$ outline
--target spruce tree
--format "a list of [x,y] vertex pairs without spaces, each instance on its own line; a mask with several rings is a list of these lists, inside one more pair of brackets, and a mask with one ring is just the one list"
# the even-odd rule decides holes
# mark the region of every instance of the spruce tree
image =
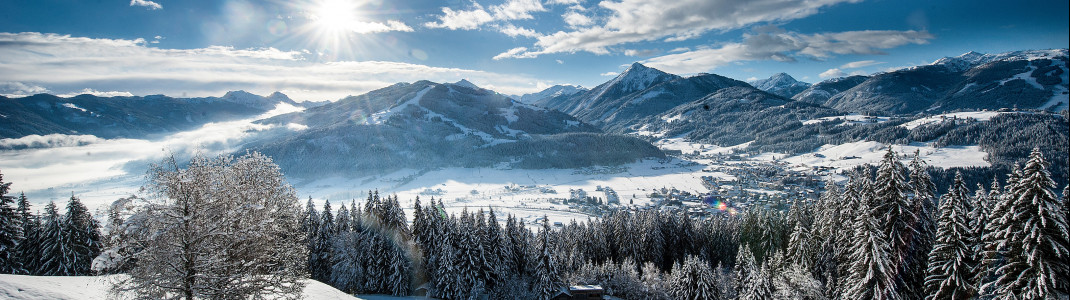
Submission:
[[313,257],[313,262],[310,267],[311,278],[323,282],[329,282],[330,278],[332,255],[332,241],[335,232],[334,219],[329,200],[325,200],[324,206],[319,221],[319,227],[316,233],[314,248],[311,254]]
[[874,183],[874,196],[868,203],[873,209],[873,217],[881,219],[877,224],[883,226],[883,235],[888,243],[890,249],[888,260],[894,267],[891,273],[899,297],[906,299],[914,299],[922,287],[913,284],[920,281],[922,274],[916,277],[913,272],[919,262],[912,254],[916,251],[915,239],[919,233],[918,227],[919,219],[915,212],[914,206],[906,194],[909,188],[904,182],[903,176],[904,170],[902,165],[897,159],[897,155],[889,147],[878,169]]
[[1068,293],[1068,267],[1066,258],[1070,256],[1070,246],[1067,240],[1068,233],[1066,217],[1053,191],[1054,183],[1047,169],[1047,163],[1038,149],[1034,148],[1020,176],[1010,188],[1008,198],[1009,209],[1005,210],[1001,220],[993,233],[1003,249],[1002,253],[1005,261],[995,272],[996,279],[991,284],[996,295],[1006,298],[1037,299],[1065,298]]
[[907,259],[903,262],[906,266],[901,269],[904,286],[910,287],[911,291],[909,295],[904,295],[905,298],[921,298],[925,292],[923,287],[928,266],[928,258],[933,246],[936,234],[936,188],[927,170],[927,166],[920,158],[920,149],[915,153],[910,165],[910,180],[908,184],[914,196],[910,199],[911,208],[916,220],[915,230],[909,238],[909,243],[904,254]]
[[953,184],[946,195],[942,199],[939,210],[940,214],[935,244],[929,256],[929,266],[925,281],[925,288],[928,299],[968,299],[975,295],[977,289],[974,281],[977,264],[973,243],[975,230],[969,227],[968,213],[970,212],[968,191],[963,180],[961,173],[957,173]]
[[64,248],[65,268],[64,275],[81,276],[90,274],[92,261],[101,251],[101,238],[99,225],[78,198],[72,195],[67,205],[67,211],[63,218],[62,229],[62,241]]
[[533,288],[538,298],[544,300],[549,299],[555,296],[559,290],[561,280],[561,276],[559,272],[558,265],[552,252],[554,247],[550,236],[552,233],[546,216],[544,215],[542,229],[539,236],[540,241],[536,261],[534,279],[535,280]]
[[65,245],[62,241],[62,216],[58,214],[55,203],[50,201],[45,208],[42,231],[40,238],[40,254],[38,257],[37,269],[34,273],[35,275],[48,276],[64,275],[61,270],[65,269],[65,265],[64,253],[67,252]]
[[303,212],[301,227],[306,236],[305,241],[305,245],[307,252],[307,259],[306,266],[310,273],[312,272],[318,259],[318,254],[316,251],[317,234],[319,230],[319,215],[317,212],[311,197],[309,197],[307,201],[306,208]]
[[41,226],[38,219],[38,216],[30,212],[30,204],[25,194],[21,193],[18,199],[18,206],[16,212],[19,217],[23,233],[25,237],[16,249],[17,255],[21,261],[23,271],[19,274],[32,274],[37,268],[37,258],[40,251],[40,231]]
[[8,195],[11,183],[3,183],[3,174],[0,174],[0,273],[7,274],[11,274],[24,273],[22,260],[18,255],[17,249],[24,239],[22,221],[20,217],[13,206],[15,200],[13,196]]
[[884,230],[879,224],[877,219],[865,200],[856,210],[857,214],[854,223],[854,239],[851,250],[851,259],[843,294],[843,299],[902,299],[896,288],[894,257]]
[[669,282],[669,293],[675,299],[700,300],[721,298],[720,293],[715,281],[714,273],[710,268],[707,263],[694,256],[687,256],[683,262],[674,264]]

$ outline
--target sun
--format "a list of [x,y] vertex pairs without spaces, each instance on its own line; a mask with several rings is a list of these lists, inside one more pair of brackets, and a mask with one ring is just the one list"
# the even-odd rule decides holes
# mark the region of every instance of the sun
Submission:
[[321,0],[315,6],[312,11],[315,26],[322,30],[336,33],[356,30],[361,23],[358,17],[357,5],[354,1],[342,0]]

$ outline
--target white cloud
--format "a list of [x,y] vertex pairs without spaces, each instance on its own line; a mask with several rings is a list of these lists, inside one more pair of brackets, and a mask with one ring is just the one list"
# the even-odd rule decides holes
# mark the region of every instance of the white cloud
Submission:
[[551,53],[572,53],[582,51],[597,54],[608,54],[610,47],[628,43],[659,40],[676,41],[693,38],[713,30],[730,30],[760,23],[792,20],[812,15],[822,8],[845,2],[856,2],[860,0],[728,0],[720,1],[698,0],[623,0],[619,2],[611,1],[603,1],[599,3],[600,8],[609,12],[609,18],[600,26],[579,29],[572,31],[562,31],[539,38],[530,52],[514,57],[528,57]]
[[[854,54],[884,54],[881,50],[908,44],[924,44],[934,37],[926,31],[905,31],[853,31],[833,33],[804,34],[783,31],[775,28],[766,28],[755,34],[745,34],[743,42],[724,44],[717,48],[698,49],[691,51],[660,56],[643,61],[646,65],[677,74],[705,72],[728,63],[760,60],[795,61],[797,57],[806,57],[816,59],[825,59],[835,55]],[[519,53],[515,55],[531,55],[528,53]]]
[[508,50],[493,57],[492,59],[494,60],[498,60],[506,58],[517,58],[516,54],[517,55],[526,51],[528,49],[524,47],[517,47]]
[[570,10],[563,15],[562,16],[563,20],[571,27],[575,28],[587,26],[591,25],[595,22],[590,17],[586,16],[575,10]]
[[454,10],[448,7],[442,7],[443,15],[437,17],[438,22],[427,22],[423,25],[430,28],[446,28],[452,30],[470,30],[479,29],[482,25],[496,21],[501,21],[530,19],[535,18],[530,14],[533,12],[541,12],[546,10],[538,0],[509,0],[503,4],[492,6],[487,9],[477,3],[473,3],[472,10]]
[[578,0],[548,0],[546,4],[559,5],[575,5],[580,3],[582,1]]
[[447,7],[442,8],[443,15],[439,17],[439,22],[428,22],[424,24],[427,28],[445,28],[453,30],[461,29],[468,30],[478,29],[483,24],[493,21],[495,19],[476,2],[475,9],[467,11],[456,11]]
[[654,49],[637,50],[633,49],[627,49],[624,51],[624,55],[629,56],[643,57],[652,56],[657,54],[661,52],[660,50]]
[[502,93],[523,94],[536,91],[533,78],[520,75],[495,73],[476,70],[434,67],[425,65],[394,62],[368,61],[317,62],[313,53],[266,48],[258,49],[238,49],[216,46],[192,49],[162,49],[151,47],[143,40],[97,39],[38,33],[0,33],[0,84],[0,93],[25,94],[48,92],[63,94],[88,92],[108,94],[127,93],[138,95],[161,94],[176,96],[219,96],[230,90],[246,90],[261,95],[281,90],[296,100],[332,100],[359,94],[399,82],[411,82],[425,79],[440,82],[454,82],[462,78],[492,84]]
[[601,73],[600,76],[615,76],[620,75],[618,74],[620,73],[611,71],[609,72]]
[[845,72],[838,68],[833,68],[825,71],[819,74],[819,77],[823,79],[832,78],[836,78],[848,76]]
[[850,62],[842,65],[840,68],[845,69],[852,69],[861,68],[874,65],[882,64],[885,62],[880,62],[872,60],[862,60],[864,61],[860,61]]
[[129,96],[134,96],[132,93],[124,91],[99,91],[88,88],[86,88],[77,92],[65,94],[59,94],[56,96],[65,97],[72,97],[84,94],[95,95],[93,96],[104,97]]
[[498,26],[499,31],[511,37],[523,36],[524,37],[536,38],[542,36],[542,35],[535,31],[531,29],[520,27],[515,26],[511,24],[507,24],[504,26]]
[[161,5],[155,2],[147,0],[131,0],[130,5],[131,6],[141,6],[146,7],[152,10],[157,10],[162,9]]
[[392,31],[409,32],[415,31],[411,27],[399,21],[393,20],[389,20],[384,23],[380,22],[363,22],[357,21],[347,24],[347,29],[353,32],[362,34],[371,33],[390,32]]
[[20,97],[49,92],[49,90],[43,87],[37,85],[20,82],[0,82],[0,95],[7,97]]
[[563,61],[559,59],[554,60],[559,64],[564,64],[564,61]]

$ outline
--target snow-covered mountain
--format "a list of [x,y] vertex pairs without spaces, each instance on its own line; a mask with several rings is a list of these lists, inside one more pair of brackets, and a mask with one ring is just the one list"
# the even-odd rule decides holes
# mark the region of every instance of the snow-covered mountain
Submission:
[[[265,124],[294,125],[304,130],[251,143],[249,148],[271,155],[289,174],[306,175],[363,171],[382,171],[408,167],[415,168],[492,166],[503,162],[516,167],[532,168],[547,167],[579,167],[598,164],[622,163],[649,156],[660,157],[661,152],[648,143],[631,137],[602,134],[600,130],[563,113],[516,101],[493,91],[455,83],[442,84],[428,81],[420,81],[413,83],[401,83],[300,112],[281,115],[260,121]],[[610,157],[604,152],[615,152]]]
[[801,82],[789,75],[782,72],[765,79],[759,79],[749,83],[756,88],[787,98],[791,98],[795,95],[810,87],[811,83]]
[[0,138],[17,138],[33,134],[41,135],[54,134],[86,134],[104,138],[114,138],[118,137],[139,138],[149,135],[188,130],[206,123],[252,117],[273,109],[277,104],[284,103],[298,106],[315,105],[315,103],[296,103],[283,94],[277,92],[267,97],[263,97],[242,91],[232,91],[221,97],[187,98],[176,98],[160,95],[121,97],[101,97],[85,94],[67,98],[46,94],[41,94],[18,98],[7,98],[0,95]]
[[549,98],[573,95],[582,92],[589,90],[581,86],[567,85],[555,85],[539,92],[526,94],[514,98],[524,103],[535,103]]
[[816,104],[823,104],[833,96],[854,87],[868,79],[868,76],[854,75],[856,76],[842,77],[830,79],[812,85],[806,89],[798,93],[792,97],[793,100]]
[[686,78],[664,72],[636,63],[615,78],[588,91],[568,96],[553,97],[535,103],[542,106],[563,111],[583,121],[596,125],[609,132],[627,132],[639,119],[661,113],[679,105],[693,101],[721,89],[729,87],[741,87],[754,88],[744,82],[713,74],[702,74]]
[[855,113],[910,114],[921,112],[943,112],[962,109],[993,109],[1013,107],[1059,111],[1067,108],[1068,77],[1069,72],[1067,48],[1056,50],[1022,51],[993,54],[967,53],[955,58],[945,58],[928,65],[914,67],[873,75],[860,84],[830,97],[823,104],[829,107]]

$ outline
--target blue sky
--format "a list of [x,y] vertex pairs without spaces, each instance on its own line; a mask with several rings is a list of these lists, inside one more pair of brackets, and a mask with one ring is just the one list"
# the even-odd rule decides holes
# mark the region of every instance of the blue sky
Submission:
[[865,74],[921,64],[970,51],[992,53],[1016,50],[1068,48],[1068,1],[1007,1],[823,0],[805,1],[783,0],[542,0],[356,1],[332,0],[272,1],[109,0],[103,1],[38,0],[0,2],[0,95],[24,95],[33,93],[123,95],[219,96],[225,91],[241,89],[264,95],[278,89],[298,100],[336,99],[398,82],[426,79],[442,82],[466,78],[481,86],[512,94],[534,92],[554,84],[598,85],[635,61],[676,74],[713,73],[744,80],[785,72],[808,83],[851,74]]

